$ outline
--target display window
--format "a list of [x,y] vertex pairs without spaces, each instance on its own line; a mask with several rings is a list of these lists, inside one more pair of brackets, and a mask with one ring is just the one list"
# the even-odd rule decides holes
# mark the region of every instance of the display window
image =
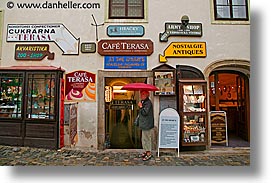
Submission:
[[23,74],[21,73],[1,73],[0,76],[0,117],[7,118],[21,118],[22,100],[22,92]]
[[55,79],[56,75],[51,73],[52,74],[30,74],[28,77],[28,82],[27,80],[28,85],[27,98],[27,118],[31,118],[31,119],[35,118],[48,119],[54,119],[55,117],[55,104],[54,106],[55,98]]
[[206,145],[207,141],[207,114],[206,105],[207,107],[206,100],[206,82],[197,80],[190,80],[188,81],[187,80],[179,82],[179,91],[182,98],[179,103],[180,111],[179,111],[181,118],[181,145],[184,146],[191,146]]

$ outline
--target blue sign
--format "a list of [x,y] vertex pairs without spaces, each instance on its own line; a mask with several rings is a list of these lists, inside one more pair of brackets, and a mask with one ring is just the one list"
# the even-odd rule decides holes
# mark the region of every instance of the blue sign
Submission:
[[144,34],[144,27],[140,25],[111,25],[107,27],[107,35],[111,37],[127,37],[131,36],[136,37],[142,37]]
[[147,70],[147,57],[145,56],[105,56],[104,59],[104,69],[136,69]]

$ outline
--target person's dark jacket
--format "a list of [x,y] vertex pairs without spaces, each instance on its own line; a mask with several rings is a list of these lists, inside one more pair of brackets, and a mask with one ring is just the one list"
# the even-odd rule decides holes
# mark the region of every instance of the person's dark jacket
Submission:
[[148,98],[147,98],[143,101],[142,102],[142,108],[140,108],[139,113],[139,121],[138,125],[141,130],[148,130],[153,128],[154,126],[154,121],[153,106],[151,100]]

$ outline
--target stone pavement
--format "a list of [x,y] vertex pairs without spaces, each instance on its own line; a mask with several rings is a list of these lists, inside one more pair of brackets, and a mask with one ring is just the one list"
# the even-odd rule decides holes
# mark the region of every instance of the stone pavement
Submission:
[[221,148],[213,148],[209,150],[201,151],[188,151],[180,152],[180,156],[178,158],[176,150],[165,149],[161,149],[160,154],[159,158],[155,152],[153,157],[148,161],[144,162],[141,158],[138,157],[142,150],[110,150],[98,151],[86,149],[67,148],[63,148],[59,150],[53,150],[37,148],[4,146],[0,145],[0,166],[250,166],[250,147],[234,148],[227,147]]

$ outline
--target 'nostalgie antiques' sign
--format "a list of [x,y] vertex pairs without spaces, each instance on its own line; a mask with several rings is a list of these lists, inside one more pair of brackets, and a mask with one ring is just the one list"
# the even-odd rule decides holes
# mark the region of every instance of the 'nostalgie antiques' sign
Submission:
[[147,57],[145,56],[105,56],[104,61],[104,69],[137,69],[146,70],[147,68]]
[[178,148],[178,157],[179,155],[179,139],[180,131],[179,133],[180,125],[180,118],[178,113],[175,109],[171,108],[167,108],[162,111],[161,111],[159,119],[159,130],[158,157],[159,155],[159,148]]
[[169,37],[172,36],[196,36],[201,37],[202,35],[202,24],[200,23],[189,23],[185,26],[181,23],[165,23],[165,32],[159,34],[159,40],[162,42],[167,42]]
[[150,40],[102,40],[98,42],[98,53],[103,56],[148,56],[152,54],[153,52],[153,42]]
[[125,37],[129,36],[138,37],[142,37],[144,34],[144,27],[140,25],[111,25],[107,27],[107,35],[111,37]]
[[83,71],[79,70],[81,71],[76,71],[66,74],[65,79],[66,77],[65,92],[65,99],[68,101],[96,101],[96,84],[95,86],[96,79],[96,75],[92,73],[85,71]]
[[159,57],[159,61],[162,62],[167,62],[167,57],[173,57],[171,58],[180,57],[206,57],[207,53],[206,52],[206,42],[172,42],[165,50],[163,55],[160,54]]
[[54,58],[54,53],[50,53],[48,44],[38,44],[40,45],[34,44],[16,44],[15,47],[15,60],[21,60],[40,61],[44,59],[47,55],[48,60],[53,60]]
[[79,39],[76,39],[74,36],[63,24],[58,23],[56,24],[8,24],[7,27],[7,42],[53,42],[62,50],[64,55],[74,55],[79,54]]
[[222,111],[211,111],[210,113],[211,131],[211,143],[226,143],[226,146],[228,146],[227,129],[227,123],[226,112]]

